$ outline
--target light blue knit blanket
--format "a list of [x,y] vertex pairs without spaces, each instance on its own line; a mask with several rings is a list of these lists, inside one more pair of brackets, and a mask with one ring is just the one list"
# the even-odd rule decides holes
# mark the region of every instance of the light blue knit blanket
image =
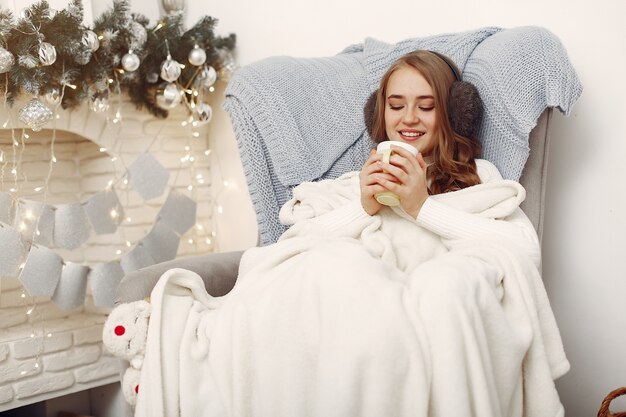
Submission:
[[252,200],[256,211],[262,245],[275,242],[285,229],[278,219],[279,208],[291,197],[291,189],[302,182],[336,177],[346,172],[360,169],[373,145],[364,127],[363,108],[368,95],[376,89],[384,72],[401,55],[416,49],[434,50],[449,56],[461,69],[464,79],[476,85],[485,104],[485,110],[480,132],[484,158],[493,162],[505,178],[518,180],[529,154],[528,136],[545,107],[557,107],[567,115],[582,91],[581,84],[560,41],[548,30],[537,27],[506,29],[488,27],[473,31],[410,39],[392,45],[369,38],[360,44],[350,46],[336,56],[321,58],[271,57],[241,68],[233,76],[226,90],[224,107],[230,114]]

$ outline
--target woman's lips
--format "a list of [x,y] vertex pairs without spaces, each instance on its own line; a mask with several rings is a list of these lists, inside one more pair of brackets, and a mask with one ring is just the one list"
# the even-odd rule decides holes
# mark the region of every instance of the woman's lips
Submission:
[[408,141],[413,141],[418,139],[423,136],[426,133],[415,130],[403,130],[398,132],[401,138]]

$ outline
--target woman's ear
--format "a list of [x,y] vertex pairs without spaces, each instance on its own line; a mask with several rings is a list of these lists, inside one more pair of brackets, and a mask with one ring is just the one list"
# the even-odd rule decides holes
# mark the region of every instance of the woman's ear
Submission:
[[457,133],[467,138],[473,138],[477,137],[483,110],[483,104],[479,94],[475,86],[469,82],[461,81],[456,81],[451,86],[448,103],[448,114],[452,129]]
[[372,139],[372,131],[374,122],[376,115],[376,104],[377,90],[375,90],[369,97],[366,102],[363,110],[364,114],[364,122],[368,133]]

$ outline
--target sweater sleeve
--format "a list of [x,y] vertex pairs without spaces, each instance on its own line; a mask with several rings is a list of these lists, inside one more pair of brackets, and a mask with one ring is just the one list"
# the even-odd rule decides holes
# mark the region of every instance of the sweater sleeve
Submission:
[[357,222],[361,220],[370,218],[363,208],[359,200],[355,200],[342,206],[341,207],[316,218],[316,223],[326,228],[330,231],[335,231],[344,226],[353,222]]
[[[456,209],[429,197],[422,207],[416,219],[419,225],[448,240],[464,239],[493,234],[503,236],[509,239],[513,239],[531,258],[537,266],[541,263],[541,252],[536,232],[530,221],[519,207],[512,214],[503,219],[490,219],[481,217]],[[484,183],[503,179],[494,165],[484,160],[477,160],[478,172],[482,182]]]

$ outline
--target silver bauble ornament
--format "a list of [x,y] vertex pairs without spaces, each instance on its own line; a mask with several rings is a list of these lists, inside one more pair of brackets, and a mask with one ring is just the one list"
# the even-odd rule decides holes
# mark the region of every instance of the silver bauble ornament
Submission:
[[182,96],[182,92],[175,83],[164,83],[160,85],[156,95],[156,104],[161,108],[167,110],[171,109],[175,107],[180,103]]
[[144,26],[139,23],[133,20],[130,25],[130,36],[131,34],[130,47],[133,49],[139,49],[143,48],[146,42],[147,38],[147,32]]
[[220,69],[219,76],[222,80],[228,81],[232,75],[238,68],[238,66],[232,54],[228,49],[223,48],[218,50],[218,54],[222,62],[222,65]]
[[125,71],[133,72],[133,71],[137,70],[140,64],[140,60],[138,56],[131,50],[126,54],[122,57],[121,63],[122,67]]
[[57,57],[57,53],[55,48],[52,44],[45,42],[41,42],[39,46],[38,54],[40,62],[43,66],[47,66],[51,65],[55,63]]
[[5,49],[1,47],[0,48],[0,74],[3,73],[10,71],[13,66],[15,62],[15,58],[12,53]]
[[198,77],[199,81],[200,81],[200,85],[207,88],[211,86],[216,82],[217,78],[217,73],[215,69],[211,66],[206,66],[201,72]]
[[192,113],[193,121],[197,123],[197,125],[204,125],[209,123],[212,117],[212,109],[210,105],[206,103],[201,102],[194,108]]
[[76,55],[74,57],[75,62],[81,65],[86,65],[91,60],[92,52],[88,50],[85,50],[81,51]]
[[109,102],[108,98],[104,95],[96,95],[92,97],[91,97],[89,105],[92,111],[96,113],[101,113],[106,111],[109,107]]
[[168,15],[178,14],[183,12],[185,8],[185,1],[183,0],[162,0],[162,4],[164,9]]
[[35,131],[40,131],[45,124],[53,118],[53,112],[36,98],[32,98],[26,106],[19,111],[19,120]]
[[194,66],[198,66],[202,65],[206,62],[206,58],[207,58],[205,50],[201,48],[197,45],[195,45],[193,49],[189,52],[188,57],[189,62]]
[[86,46],[93,52],[94,52],[98,49],[100,45],[98,37],[95,32],[94,32],[90,30],[86,30],[83,34],[82,39],[82,43]]
[[159,75],[156,73],[148,73],[145,78],[147,82],[153,84],[157,82],[159,78]]
[[160,75],[162,79],[169,82],[173,82],[177,80],[181,73],[181,68],[180,64],[176,61],[172,59],[172,58],[169,54],[166,59],[161,65],[161,70]]
[[55,87],[52,88],[48,90],[47,90],[43,97],[45,101],[49,104],[53,106],[57,106],[61,101],[61,93],[59,88]]

